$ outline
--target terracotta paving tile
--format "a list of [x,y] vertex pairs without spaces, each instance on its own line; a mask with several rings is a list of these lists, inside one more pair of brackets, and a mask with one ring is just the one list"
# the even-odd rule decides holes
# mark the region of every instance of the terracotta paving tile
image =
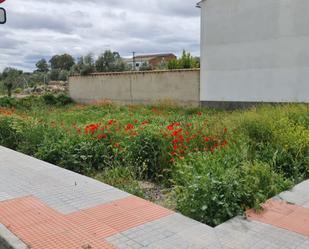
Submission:
[[74,249],[78,248],[80,249],[85,248],[85,249],[89,247],[86,246],[91,246],[91,249],[113,249],[117,247],[112,246],[102,239],[100,239],[90,236],[86,234],[83,236],[78,236],[67,233],[65,234],[60,234],[48,237],[43,238],[45,239],[33,241],[32,242],[28,244],[31,248],[52,249],[64,248],[65,249]]
[[135,215],[142,218],[144,220],[152,221],[169,215],[173,213],[173,212],[167,209],[160,207],[155,206],[153,205],[149,205],[151,206],[146,206],[134,209],[129,211],[130,214]]
[[51,248],[56,249],[60,248],[70,249],[83,248],[88,249],[89,245],[93,249],[112,249],[116,248],[103,239],[129,229],[164,217],[173,213],[173,212],[144,200],[136,197],[130,197],[107,204],[100,205],[95,207],[64,215],[49,207],[34,197],[25,197],[6,201],[0,202],[0,223],[4,225],[18,237],[33,249],[47,249]]
[[289,229],[288,230],[296,232],[302,234],[306,236],[309,236],[309,208],[303,208],[301,207],[294,212],[286,216],[282,219],[277,222],[278,227]]
[[122,209],[129,210],[135,209],[138,208],[145,206],[152,206],[154,205],[150,202],[136,197],[126,197],[128,198],[121,199],[113,202],[113,204]]
[[59,219],[59,215],[58,215],[54,212],[47,212],[49,211],[42,209],[38,209],[40,210],[29,210],[25,212],[19,213],[13,214],[15,215],[8,216],[1,218],[2,224],[3,224],[9,227],[13,227],[17,229],[20,228],[29,226],[44,222],[51,220]]
[[87,230],[88,233],[92,235],[99,236],[97,237],[104,238],[109,237],[119,232],[107,225],[103,222],[93,218],[89,215],[83,212],[77,212],[66,216],[71,220],[71,221],[74,225]]
[[121,232],[125,231],[134,227],[147,223],[147,221],[146,221],[141,218],[128,213],[122,213],[117,215],[109,217],[108,219],[103,222],[117,231],[120,232]]
[[5,201],[1,202],[0,209],[0,218],[8,216],[12,216],[16,214],[25,212],[30,210],[44,208],[45,206],[44,204],[40,202],[36,199],[32,197],[25,197],[23,198],[19,198],[7,201]]
[[309,208],[305,208],[300,206],[289,204],[283,201],[270,200],[263,205],[263,212],[257,213],[252,210],[247,211],[247,218],[258,221],[278,227],[307,236],[309,236]]
[[95,219],[99,219],[104,220],[102,219],[107,219],[111,216],[113,216],[124,212],[124,210],[112,203],[113,204],[108,204],[100,205],[96,207],[83,210],[83,212]]

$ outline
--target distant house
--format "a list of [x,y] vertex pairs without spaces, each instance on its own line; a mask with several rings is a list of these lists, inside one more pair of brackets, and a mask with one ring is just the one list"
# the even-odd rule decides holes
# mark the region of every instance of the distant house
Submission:
[[[139,70],[142,65],[146,65],[146,64],[151,67],[150,68],[154,69],[158,67],[160,64],[165,63],[178,58],[174,55],[175,54],[169,53],[165,54],[156,54],[142,55],[138,55],[133,58],[125,59],[124,61],[128,64],[137,70]],[[135,63],[135,67],[134,67],[134,63]]]
[[243,102],[244,104],[260,102],[309,102],[309,31],[308,27],[309,21],[309,0],[303,0],[295,1],[275,0],[203,0],[198,5],[201,9],[201,101],[209,105],[218,103],[227,102],[231,104],[235,102]]

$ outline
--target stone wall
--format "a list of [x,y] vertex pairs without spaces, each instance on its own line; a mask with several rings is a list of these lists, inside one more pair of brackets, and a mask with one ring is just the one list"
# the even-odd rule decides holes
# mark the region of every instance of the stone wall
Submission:
[[92,74],[88,76],[73,76],[69,78],[69,94],[76,102],[83,103],[91,103],[109,100],[122,104],[148,104],[155,103],[159,101],[171,101],[180,104],[198,106],[200,101],[200,94],[199,90],[200,80],[200,74],[199,70],[173,70],[171,71],[158,71],[136,72],[110,73],[104,73]]

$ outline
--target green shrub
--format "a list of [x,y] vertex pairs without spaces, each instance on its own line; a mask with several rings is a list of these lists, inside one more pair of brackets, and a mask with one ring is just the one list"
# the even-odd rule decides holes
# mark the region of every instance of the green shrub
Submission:
[[213,226],[217,225],[242,212],[242,208],[239,204],[246,198],[245,193],[242,192],[242,179],[239,179],[239,170],[237,167],[233,168],[227,168],[227,163],[222,164],[222,160],[218,160],[215,156],[199,153],[190,155],[185,161],[178,162],[173,172],[175,181],[174,194],[176,201],[178,210],[182,213],[192,218]]
[[56,105],[57,103],[57,99],[55,95],[51,94],[46,94],[42,96],[42,98],[43,100],[46,105]]
[[59,107],[68,105],[72,103],[73,103],[72,99],[68,96],[64,94],[55,95],[51,94],[46,94],[42,96],[42,98],[45,104],[51,106],[57,106]]
[[138,136],[130,143],[129,152],[131,156],[131,161],[134,166],[139,173],[139,177],[143,179],[149,180],[153,180],[159,177],[163,174],[166,169],[166,163],[164,163],[164,158],[166,158],[166,155],[163,142],[161,138],[157,134],[153,134],[149,132],[144,132]]
[[38,108],[42,108],[44,103],[43,102],[41,98],[37,96],[32,95],[16,100],[16,108],[21,110],[25,110],[26,111]]
[[174,188],[173,195],[176,201],[177,209],[183,214],[212,226],[218,225],[236,215],[242,214],[246,208],[257,207],[265,200],[287,189],[291,186],[291,181],[286,180],[282,175],[278,174],[272,170],[271,166],[263,163],[244,161],[246,152],[246,147],[235,147],[233,145],[229,148],[216,151],[213,153],[195,153],[190,155],[184,160],[179,160],[175,166],[173,172]]
[[308,131],[305,126],[292,122],[287,116],[275,117],[263,116],[261,117],[256,117],[243,121],[243,126],[245,129],[245,133],[248,134],[250,147],[249,154],[249,159],[252,161],[256,160],[261,161],[273,166],[273,168],[279,173],[281,173],[297,182],[303,180],[308,169],[308,150],[309,146]]
[[60,165],[61,158],[62,158],[65,153],[66,144],[63,140],[66,138],[58,136],[60,137],[52,137],[49,139],[45,139],[40,146],[35,154],[35,157],[44,161],[51,163],[51,164]]
[[263,203],[268,199],[274,196],[283,191],[288,189],[293,186],[293,182],[287,179],[282,175],[275,172],[271,166],[267,164],[259,162],[254,162],[253,164],[249,163],[244,164],[242,168],[243,175],[244,181],[243,180],[244,186],[244,190],[247,194],[246,207],[252,207],[259,208],[259,204]]
[[15,94],[19,94],[22,93],[22,89],[20,88],[16,88],[14,91]]
[[11,149],[16,149],[21,139],[14,126],[14,123],[18,122],[18,120],[14,118],[10,117],[6,117],[0,116],[0,145],[7,147]]
[[14,98],[10,97],[4,97],[0,98],[0,107],[11,108],[16,106],[16,100]]
[[307,130],[309,127],[309,106],[307,112],[306,111],[302,112],[296,112],[288,113],[288,117],[291,122],[292,122],[296,125],[301,125],[305,127]]
[[73,103],[73,100],[68,96],[64,94],[61,94],[57,96],[57,102],[58,106],[65,106]]
[[88,175],[96,171],[101,170],[107,167],[110,167],[121,161],[115,154],[112,146],[107,143],[100,141],[88,139],[86,140],[79,137],[75,137],[66,135],[64,135],[56,141],[52,138],[44,140],[38,149],[36,156],[41,159],[73,171],[84,174]]
[[32,119],[31,121],[24,122],[17,127],[17,131],[19,135],[20,139],[20,141],[17,147],[17,150],[29,155],[34,156],[36,155],[39,149],[43,146],[46,141],[53,141],[54,143],[58,143],[57,138],[59,138],[59,135],[60,131],[53,128],[39,120]]

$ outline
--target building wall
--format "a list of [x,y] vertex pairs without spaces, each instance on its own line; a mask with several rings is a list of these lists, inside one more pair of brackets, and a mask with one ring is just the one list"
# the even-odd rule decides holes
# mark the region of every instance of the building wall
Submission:
[[108,100],[122,104],[129,104],[142,103],[146,104],[164,100],[174,101],[180,104],[186,104],[195,106],[199,106],[199,99],[200,95],[199,90],[200,78],[200,74],[199,70],[175,70],[173,71],[160,71],[138,72],[111,73],[109,74],[93,74],[89,76],[73,76],[69,78],[69,92],[71,97],[76,101],[82,103],[90,103]]
[[209,102],[215,101],[264,102],[309,102],[309,1],[305,0],[206,0],[201,3],[202,11],[201,25],[202,29],[201,52],[201,100]]

